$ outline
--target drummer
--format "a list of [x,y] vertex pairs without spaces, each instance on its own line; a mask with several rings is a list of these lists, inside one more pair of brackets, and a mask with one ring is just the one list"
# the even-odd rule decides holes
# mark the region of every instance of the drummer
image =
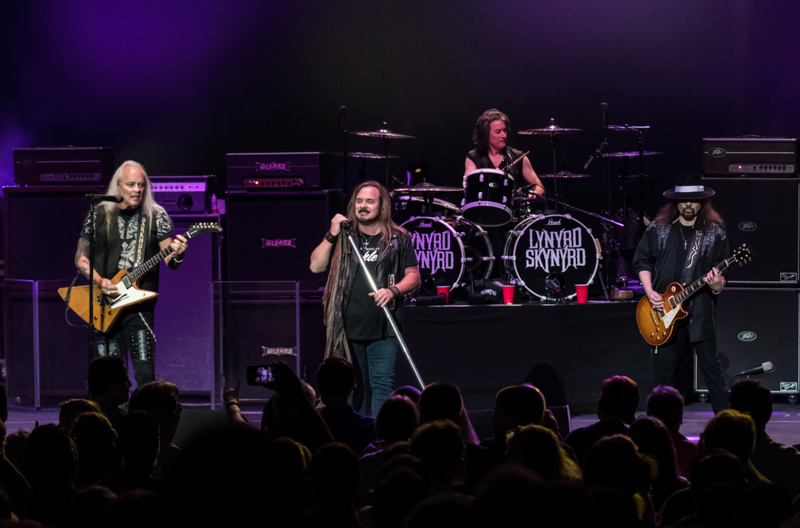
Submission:
[[[510,122],[508,116],[496,109],[491,109],[484,112],[477,120],[473,134],[473,142],[477,148],[468,152],[465,164],[465,174],[478,169],[497,169],[502,170],[522,156],[523,152],[507,146],[507,137],[510,132]],[[509,173],[514,179],[516,188],[530,185],[529,194],[544,195],[544,188],[526,155],[522,160],[515,164],[509,169]]]

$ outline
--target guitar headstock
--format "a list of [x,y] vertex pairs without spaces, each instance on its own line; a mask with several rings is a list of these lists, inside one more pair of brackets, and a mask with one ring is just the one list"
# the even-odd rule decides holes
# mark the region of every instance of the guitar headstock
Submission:
[[210,233],[218,233],[224,230],[217,224],[213,222],[202,222],[193,224],[189,229],[183,236],[188,239],[196,236],[201,234]]
[[751,261],[752,249],[745,244],[743,244],[733,252],[731,263],[737,262],[740,267],[746,263]]

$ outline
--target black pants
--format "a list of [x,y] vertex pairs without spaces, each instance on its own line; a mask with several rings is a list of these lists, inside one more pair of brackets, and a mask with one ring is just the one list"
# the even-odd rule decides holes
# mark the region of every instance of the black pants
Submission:
[[717,351],[716,340],[715,336],[705,340],[691,343],[687,324],[680,322],[675,327],[673,339],[666,345],[651,348],[653,385],[669,385],[679,390],[685,397],[691,394],[694,388],[693,379],[693,351],[697,358],[697,364],[705,379],[714,413],[730,407],[728,397],[728,389]]
[[155,380],[154,368],[155,350],[155,339],[152,332],[154,327],[154,312],[150,311],[136,312],[123,314],[122,320],[116,323],[108,334],[102,335],[97,339],[98,352],[100,356],[116,356],[125,359],[125,351],[129,352],[134,372],[134,376],[138,387]]

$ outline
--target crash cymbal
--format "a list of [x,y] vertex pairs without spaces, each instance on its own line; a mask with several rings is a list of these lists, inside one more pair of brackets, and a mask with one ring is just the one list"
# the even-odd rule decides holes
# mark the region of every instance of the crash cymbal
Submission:
[[[638,157],[641,153],[637,151],[632,151],[630,152],[611,152],[602,154],[603,157]],[[642,153],[646,156],[655,155],[660,155],[664,154],[663,152],[653,151],[645,151]]]
[[406,135],[402,134],[394,133],[387,129],[381,129],[376,131],[351,132],[351,134],[362,136],[389,139],[418,139],[414,136]]
[[464,192],[464,188],[457,188],[437,185],[427,182],[423,182],[411,187],[395,189],[393,192],[403,194],[415,194],[437,192]]
[[[399,158],[402,156],[394,155],[388,155],[376,153],[362,152],[348,152],[347,156],[352,158],[371,159]],[[342,156],[345,154],[342,152],[330,152],[329,155]]]
[[580,132],[584,131],[584,129],[570,128],[564,128],[554,125],[552,125],[545,128],[523,130],[518,132],[518,134],[523,135],[549,135],[556,134],[554,135],[562,134]]
[[541,178],[587,178],[591,176],[587,174],[579,174],[571,173],[567,171],[563,171],[555,174],[539,174],[538,176]]

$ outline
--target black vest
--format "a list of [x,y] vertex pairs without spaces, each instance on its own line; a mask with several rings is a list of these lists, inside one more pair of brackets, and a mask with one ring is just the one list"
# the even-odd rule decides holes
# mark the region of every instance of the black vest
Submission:
[[[96,238],[95,251],[95,268],[102,278],[112,279],[119,271],[118,265],[122,250],[118,225],[119,209],[115,207],[111,209],[109,222],[106,222],[106,207],[98,207],[96,211],[95,234]],[[141,220],[145,222],[145,228],[143,246],[143,257],[139,263],[141,265],[160,251],[158,240],[156,223],[149,217],[142,215]],[[139,285],[141,289],[158,292],[160,265],[156,265],[141,278]]]
[[[506,146],[507,151],[507,155],[501,163],[499,167],[495,167],[490,158],[487,152],[475,149],[468,152],[467,157],[475,164],[477,169],[493,169],[504,170],[507,164],[517,160],[524,152]],[[515,187],[520,187],[528,184],[522,176],[522,169],[524,161],[519,161],[508,171],[515,181]]]

